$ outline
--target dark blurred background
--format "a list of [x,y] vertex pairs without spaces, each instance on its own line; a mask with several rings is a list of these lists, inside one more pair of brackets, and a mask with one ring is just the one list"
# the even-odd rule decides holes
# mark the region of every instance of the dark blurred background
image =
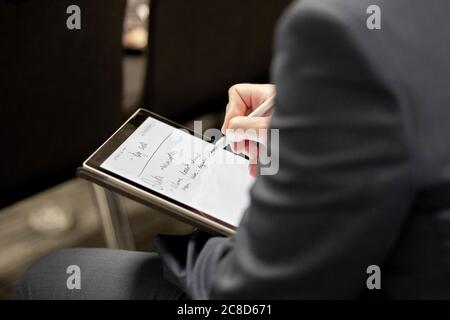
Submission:
[[[0,130],[1,146],[0,169],[0,299],[9,297],[15,282],[31,262],[51,251],[66,247],[115,247],[108,237],[107,221],[102,215],[98,195],[90,184],[75,177],[76,168],[138,108],[143,107],[188,126],[195,120],[203,120],[203,130],[213,127],[220,128],[229,86],[241,82],[268,82],[273,32],[277,19],[291,0],[231,0],[223,1],[194,0],[190,1],[174,0],[0,0]],[[187,233],[190,227],[131,201],[120,198],[120,202],[130,224],[133,241],[132,248],[139,250],[152,250],[150,238],[156,233]],[[81,30],[69,30],[65,24],[70,15],[66,11],[71,4],[81,8]]]

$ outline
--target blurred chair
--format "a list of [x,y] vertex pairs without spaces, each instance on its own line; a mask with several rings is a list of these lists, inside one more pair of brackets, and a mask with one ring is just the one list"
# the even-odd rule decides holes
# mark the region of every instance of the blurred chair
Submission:
[[[57,0],[1,0],[0,5],[0,116],[2,122],[0,129],[1,146],[0,175],[0,208],[74,176],[76,168],[91,153],[116,129],[123,119],[121,104],[122,78],[122,31],[125,0]],[[66,11],[70,5],[78,5],[81,9],[81,30],[67,30],[66,21],[69,16]]]
[[219,1],[197,0],[188,1],[170,0],[151,0],[150,12],[147,75],[143,98],[143,106],[155,112],[179,122],[189,120],[205,112],[223,109],[227,100],[227,91],[231,85],[241,82],[267,82],[268,78],[274,27],[279,16],[291,0],[235,0]]

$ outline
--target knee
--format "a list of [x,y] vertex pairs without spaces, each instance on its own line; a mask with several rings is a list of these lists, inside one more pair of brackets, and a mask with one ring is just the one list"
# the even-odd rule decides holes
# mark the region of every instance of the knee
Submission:
[[75,257],[80,255],[80,251],[85,249],[65,249],[63,250],[55,251],[37,260],[26,270],[17,283],[13,291],[12,299],[17,300],[40,299],[46,299],[45,293],[49,291],[45,289],[60,286],[62,282],[66,283],[66,272],[68,267]]

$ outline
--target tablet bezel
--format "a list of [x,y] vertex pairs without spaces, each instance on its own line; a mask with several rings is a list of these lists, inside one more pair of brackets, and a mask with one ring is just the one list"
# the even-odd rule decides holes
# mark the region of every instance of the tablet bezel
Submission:
[[156,191],[139,184],[108,170],[101,167],[102,163],[107,160],[110,155],[126,141],[137,128],[149,117],[153,118],[169,125],[177,129],[181,129],[209,143],[213,143],[216,139],[200,135],[197,133],[183,126],[161,116],[141,108],[136,111],[118,130],[83,163],[83,167],[88,168],[117,180],[131,187],[148,193],[153,196],[152,198],[156,197],[166,201],[203,218],[206,218],[216,224],[218,224],[227,229],[235,231],[237,227],[208,214],[162,194]]

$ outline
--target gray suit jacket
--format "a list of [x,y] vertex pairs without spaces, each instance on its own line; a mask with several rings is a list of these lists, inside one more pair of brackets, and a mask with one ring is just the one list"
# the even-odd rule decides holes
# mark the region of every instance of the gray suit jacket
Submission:
[[[183,237],[159,237],[157,243],[170,275],[193,298],[353,298],[376,294],[390,298],[450,298],[450,2],[446,0],[425,1],[421,0],[306,0],[294,3],[284,15],[277,27],[272,74],[277,88],[276,109],[270,126],[280,129],[280,169],[277,175],[259,177],[251,191],[251,203],[235,236],[230,238],[208,237],[200,233],[186,241]],[[366,26],[367,8],[372,3],[381,7],[381,30],[369,30]],[[378,265],[381,270],[381,291],[369,291],[366,286],[369,265]]]

